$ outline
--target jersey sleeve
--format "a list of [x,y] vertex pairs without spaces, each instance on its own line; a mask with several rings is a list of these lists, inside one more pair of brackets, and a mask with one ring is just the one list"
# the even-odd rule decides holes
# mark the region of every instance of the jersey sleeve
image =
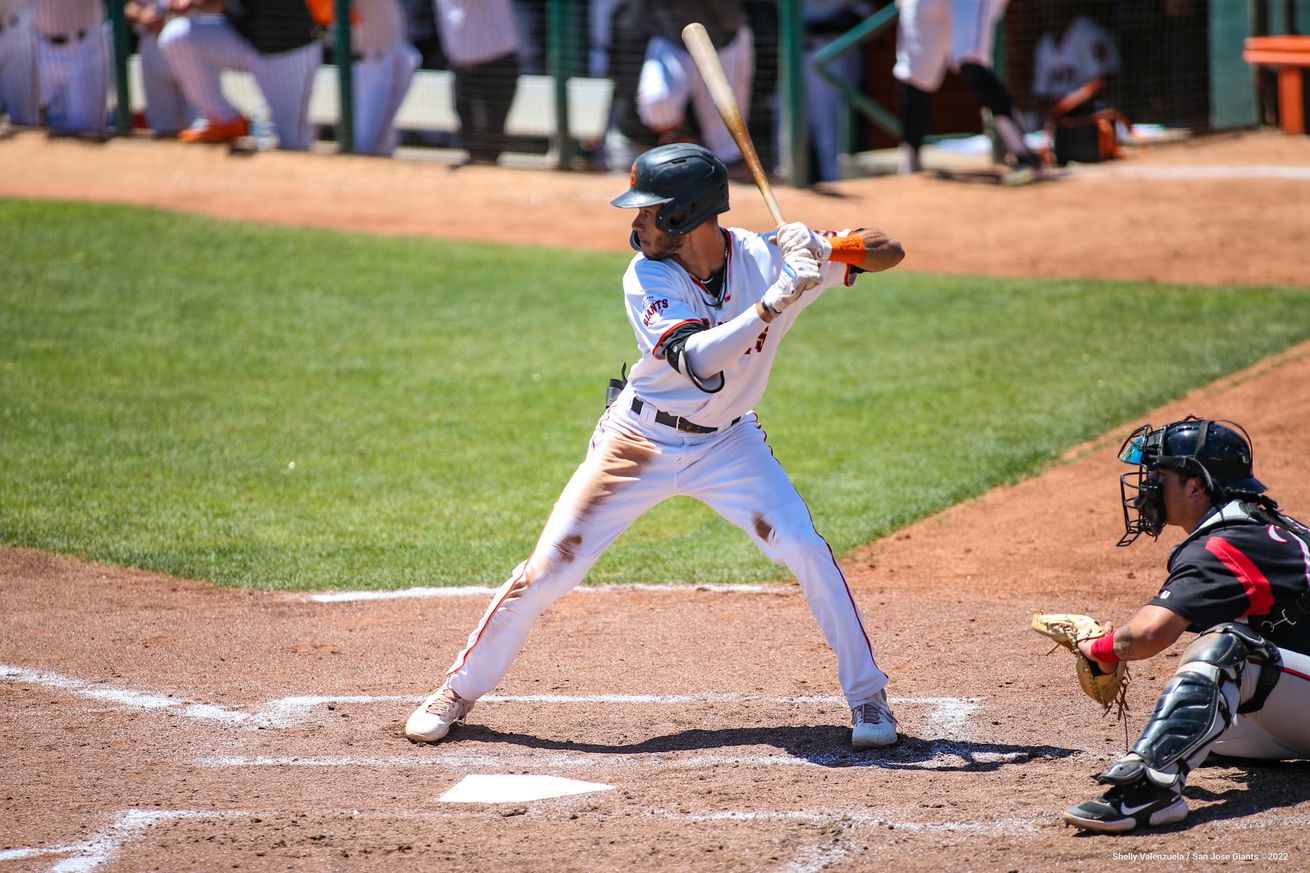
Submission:
[[1200,632],[1221,623],[1232,621],[1249,614],[1262,614],[1268,611],[1260,601],[1268,591],[1268,582],[1264,582],[1264,593],[1246,574],[1242,559],[1236,557],[1231,543],[1217,536],[1211,536],[1188,544],[1175,560],[1162,590],[1148,603],[1168,609],[1190,622],[1189,631]]
[[625,303],[628,317],[641,352],[661,360],[665,359],[664,344],[682,328],[690,326],[709,327],[709,323],[685,297],[685,291],[679,285],[669,269],[658,262],[638,259],[629,269],[624,278]]

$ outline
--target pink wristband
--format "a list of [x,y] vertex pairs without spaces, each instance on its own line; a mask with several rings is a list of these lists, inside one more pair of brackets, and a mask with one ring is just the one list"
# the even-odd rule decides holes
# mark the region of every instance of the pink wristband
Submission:
[[1112,631],[1094,640],[1089,647],[1091,658],[1096,661],[1106,663],[1114,663],[1122,660],[1114,653],[1114,632]]

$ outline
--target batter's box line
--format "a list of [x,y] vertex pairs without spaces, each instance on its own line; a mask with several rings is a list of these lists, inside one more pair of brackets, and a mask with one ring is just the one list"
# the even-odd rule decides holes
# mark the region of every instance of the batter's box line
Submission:
[[25,847],[0,850],[0,862],[15,860],[27,860],[54,855],[64,856],[49,868],[50,873],[89,873],[113,861],[128,843],[147,829],[161,823],[184,819],[230,819],[247,816],[246,812],[209,812],[182,810],[146,810],[131,808],[116,813],[110,826],[81,842],[43,847]]
[[[290,696],[272,700],[253,712],[158,693],[119,688],[57,673],[0,664],[0,680],[40,686],[125,709],[162,712],[205,723],[248,729],[276,729],[296,726],[311,720],[318,708],[333,705],[393,703],[414,705],[424,698],[420,696],[390,695],[334,695]],[[488,694],[479,699],[479,704],[577,705],[638,705],[753,704],[845,707],[845,699],[838,696],[806,695],[789,697],[730,693],[726,694],[633,695],[615,694],[575,695],[543,694],[515,695]],[[962,730],[981,706],[982,697],[891,697],[892,706],[929,707],[926,718],[936,727],[950,733]]]

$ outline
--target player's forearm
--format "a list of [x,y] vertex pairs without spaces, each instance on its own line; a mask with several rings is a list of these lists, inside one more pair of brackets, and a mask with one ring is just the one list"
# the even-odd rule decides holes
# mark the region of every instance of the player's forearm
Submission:
[[828,242],[833,248],[828,260],[846,263],[869,272],[880,272],[894,267],[902,261],[906,253],[900,243],[879,230],[873,229],[862,229],[851,234],[829,238]]
[[687,339],[684,353],[688,366],[699,379],[709,380],[730,366],[756,339],[767,326],[755,305],[733,319],[714,328],[698,332]]

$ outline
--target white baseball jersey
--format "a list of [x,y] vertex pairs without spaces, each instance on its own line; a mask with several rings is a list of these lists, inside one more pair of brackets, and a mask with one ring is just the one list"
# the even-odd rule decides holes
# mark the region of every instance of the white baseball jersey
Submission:
[[0,0],[0,114],[7,114],[14,125],[34,126],[39,123],[39,96],[35,46],[28,0]]
[[438,33],[443,50],[451,64],[458,66],[473,66],[517,52],[520,46],[516,20],[510,0],[434,0]]
[[1080,16],[1073,19],[1062,34],[1044,33],[1035,47],[1033,94],[1053,100],[1059,100],[1091,80],[1117,72],[1120,64],[1119,55],[1112,36],[1099,25],[1087,17]]
[[[734,228],[723,231],[728,259],[721,307],[675,260],[653,261],[636,255],[623,280],[625,303],[642,355],[627,386],[598,422],[585,457],[557,501],[534,549],[493,596],[489,608],[446,673],[451,689],[471,701],[495,688],[526,641],[535,618],[581,581],[606,548],[646,511],[670,497],[687,496],[703,502],[750,537],[769,558],[785,565],[796,577],[813,615],[837,657],[839,683],[851,707],[872,699],[889,681],[878,667],[857,606],[829,546],[815,530],[810,511],[774,455],[751,408],[764,391],[779,341],[800,313],[824,288],[849,278],[843,264],[823,265],[824,285],[810,290],[767,325],[709,392],[662,357],[661,343],[671,330],[691,322],[719,325],[753,306],[778,277],[782,265],[778,250],[757,234]],[[667,415],[680,415],[713,432],[690,431],[668,423]]]
[[698,323],[712,329],[753,307],[779,274],[782,260],[778,249],[761,235],[738,228],[723,229],[727,255],[722,304],[718,306],[705,287],[674,260],[651,260],[639,254],[631,262],[623,281],[628,318],[635,332],[641,357],[632,370],[630,381],[635,394],[663,411],[709,427],[720,427],[748,413],[764,394],[779,342],[802,311],[832,285],[850,281],[848,268],[836,262],[821,262],[822,285],[805,293],[763,329],[754,342],[723,375],[722,384],[698,385],[694,376],[677,371],[664,358],[662,344],[671,332],[688,323]]
[[941,84],[948,67],[957,71],[963,63],[974,63],[991,68],[993,37],[996,24],[1004,13],[1008,0],[901,0],[897,37],[896,62],[893,72],[896,79],[907,82],[924,91],[935,92]]

